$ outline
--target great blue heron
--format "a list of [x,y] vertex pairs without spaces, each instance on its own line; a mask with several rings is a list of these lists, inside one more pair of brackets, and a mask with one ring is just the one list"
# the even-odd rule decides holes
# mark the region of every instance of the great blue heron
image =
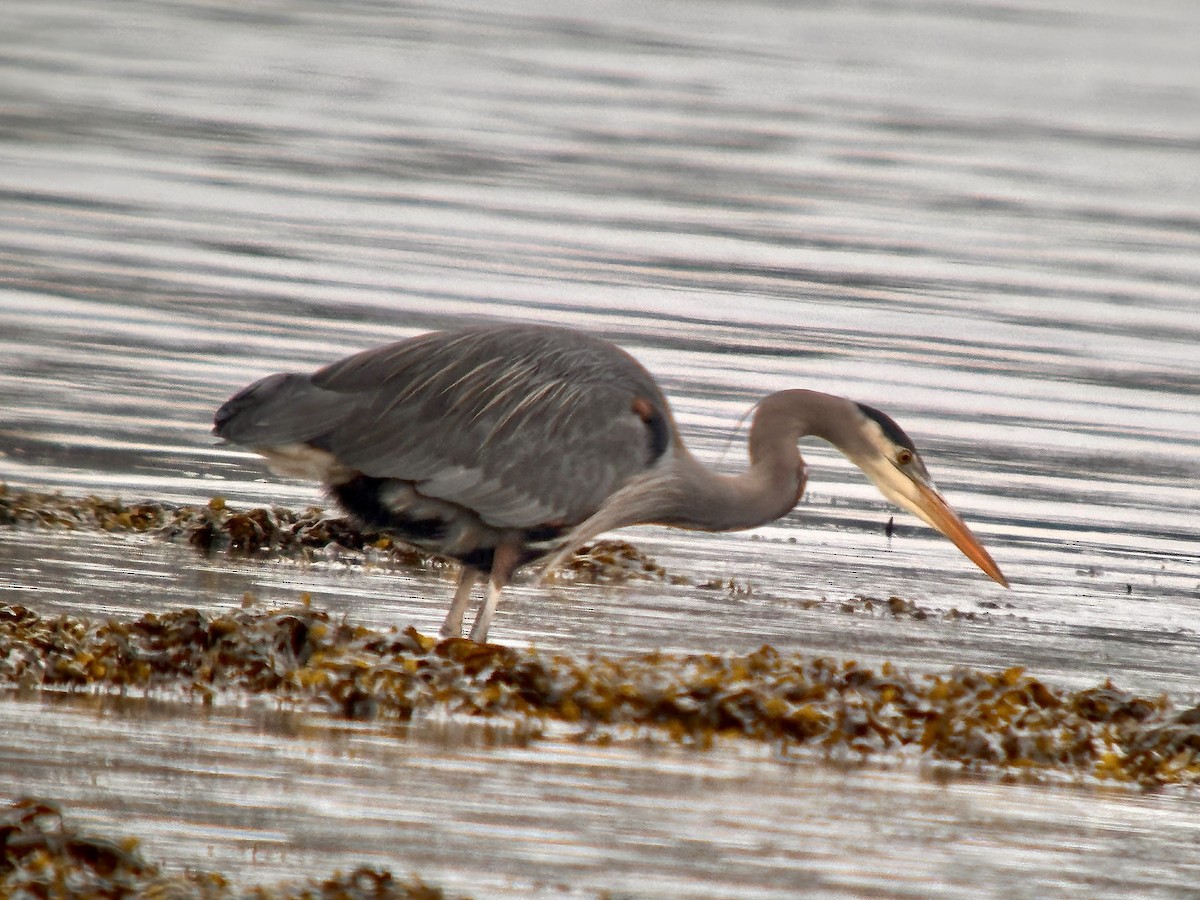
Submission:
[[749,469],[736,477],[714,473],[697,461],[684,445],[668,403],[652,376],[625,351],[597,337],[561,327],[500,325],[434,332],[353,355],[311,374],[275,374],[250,385],[227,401],[216,414],[214,434],[259,452],[277,473],[322,481],[339,504],[363,523],[462,564],[454,597],[440,634],[460,637],[475,581],[488,575],[489,588],[472,626],[471,640],[484,642],[502,590],[518,566],[543,559],[549,572],[592,537],[612,529],[635,524],[657,524],[708,531],[742,530],[780,518],[798,503],[807,475],[796,442],[809,434],[829,441],[865,472],[886,497],[936,528],[995,581],[1008,586],[996,563],[934,487],[912,441],[885,413],[847,399],[808,390],[784,390],[760,400],[749,433]]

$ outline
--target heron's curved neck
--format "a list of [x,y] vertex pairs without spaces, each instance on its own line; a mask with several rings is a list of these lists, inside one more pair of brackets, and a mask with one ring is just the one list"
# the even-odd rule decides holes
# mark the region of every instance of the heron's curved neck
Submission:
[[803,437],[811,435],[830,441],[845,452],[851,449],[851,436],[838,424],[848,421],[850,400],[813,391],[789,390],[769,395],[760,402],[751,425],[748,450],[751,463],[746,471],[732,477],[708,470],[681,446],[676,447],[681,475],[680,515],[668,523],[705,530],[722,531],[754,527],[779,518],[795,506],[803,492],[805,481],[805,466],[796,444]]

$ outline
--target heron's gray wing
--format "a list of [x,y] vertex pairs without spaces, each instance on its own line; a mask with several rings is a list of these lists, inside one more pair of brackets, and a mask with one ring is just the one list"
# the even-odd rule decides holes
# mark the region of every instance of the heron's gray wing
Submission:
[[214,417],[214,433],[221,438],[252,448],[267,448],[306,442],[342,425],[347,416],[347,398],[343,395],[317,389],[308,375],[281,373],[260,379],[237,393],[221,406]]
[[666,402],[650,375],[628,355],[612,345],[579,333],[547,328],[515,327],[435,333],[353,356],[314,374],[311,385],[321,393],[345,396],[347,417],[315,442],[345,465],[376,477],[390,477],[412,482],[421,494],[462,505],[495,527],[533,527],[545,524],[572,525],[590,516],[612,492],[649,467],[667,448],[672,426]]

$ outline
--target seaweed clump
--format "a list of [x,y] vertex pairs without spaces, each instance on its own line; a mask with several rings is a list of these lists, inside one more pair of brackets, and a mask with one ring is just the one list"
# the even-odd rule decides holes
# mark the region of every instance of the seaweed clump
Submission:
[[[151,534],[170,541],[185,543],[206,555],[221,552],[236,556],[273,556],[304,559],[336,557],[343,560],[372,557],[407,567],[428,569],[446,565],[445,560],[380,534],[360,530],[349,517],[333,515],[315,506],[298,512],[282,507],[256,507],[239,510],[231,509],[220,496],[203,505],[179,505],[156,501],[125,503],[117,499],[94,496],[74,498],[61,495],[13,490],[0,482],[0,526],[98,530],[106,532]],[[668,579],[664,569],[629,543],[613,540],[599,540],[582,548],[561,570],[570,579],[594,583]]]
[[886,662],[876,669],[848,661],[781,653],[768,646],[745,655],[648,653],[578,658],[458,639],[438,641],[413,629],[385,634],[338,620],[308,606],[277,610],[246,608],[216,615],[187,610],[126,621],[91,621],[71,616],[41,617],[22,607],[0,605],[0,684],[46,689],[138,691],[174,690],[209,703],[219,694],[268,694],[282,704],[359,718],[407,721],[436,712],[496,718],[534,737],[552,723],[576,739],[602,741],[660,735],[703,749],[726,737],[768,742],[783,752],[806,748],[840,761],[864,760],[907,748],[921,758],[969,772],[1007,777],[1089,777],[1149,786],[1200,783],[1200,708],[1176,712],[1167,697],[1140,698],[1110,684],[1075,692],[1049,686],[1017,667],[997,672],[960,668],[933,675],[905,674]]
[[27,798],[0,809],[0,896],[68,900],[72,898],[110,898],[167,897],[177,900],[232,900],[239,897],[254,900],[443,900],[445,893],[414,878],[402,883],[386,871],[363,867],[348,874],[337,873],[328,879],[236,890],[221,874],[190,872],[169,875],[143,857],[134,838],[115,841],[86,834],[65,819],[56,804]]
[[[275,557],[308,560],[333,558],[343,562],[382,560],[408,568],[429,569],[447,566],[446,560],[378,533],[364,532],[348,517],[334,515],[314,506],[298,512],[283,507],[231,509],[220,496],[203,505],[178,505],[155,501],[132,503],[95,496],[75,498],[54,494],[12,490],[0,482],[0,526],[98,530],[103,532],[149,534],[174,542],[186,543],[205,555],[221,553],[239,557]],[[592,584],[619,584],[634,581],[652,581],[726,592],[732,597],[748,597],[756,592],[751,582],[738,578],[716,578],[700,580],[667,571],[661,564],[625,540],[601,539],[583,546],[553,574],[552,578]],[[943,620],[976,619],[980,614],[953,609],[936,612],[894,595],[886,600],[858,596],[835,604],[822,598],[792,601],[807,609],[828,606],[844,613],[924,620],[939,617]]]
[[257,507],[244,510],[230,509],[219,496],[203,505],[181,505],[152,501],[128,504],[116,499],[93,496],[73,498],[61,495],[12,490],[0,483],[0,525],[127,532],[153,534],[170,540],[185,542],[203,553],[226,552],[236,555],[272,555],[309,557],[316,551],[340,550],[356,552],[383,551],[403,564],[425,566],[434,562],[434,557],[379,535],[361,532],[347,517],[333,516],[314,506],[299,512],[280,507]]

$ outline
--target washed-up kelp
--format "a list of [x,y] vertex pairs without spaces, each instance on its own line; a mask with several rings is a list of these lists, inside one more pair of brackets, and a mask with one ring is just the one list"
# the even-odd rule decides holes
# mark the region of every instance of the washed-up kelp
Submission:
[[703,748],[725,738],[768,742],[783,752],[808,749],[841,761],[865,760],[902,752],[968,772],[1017,777],[1087,777],[1152,786],[1200,780],[1200,708],[1176,711],[1167,697],[1139,698],[1109,683],[1080,692],[1054,688],[1016,667],[997,672],[960,668],[937,674],[908,674],[887,663],[875,669],[850,661],[783,653],[767,646],[748,654],[678,654],[658,652],[577,657],[454,639],[439,641],[411,629],[386,635],[348,622],[306,605],[272,611],[249,607],[215,615],[187,610],[137,619],[98,621],[65,615],[42,617],[21,606],[0,606],[0,683],[28,689],[83,689],[140,693],[171,692],[203,701],[248,694],[271,695],[288,708],[317,709],[353,718],[408,721],[426,714],[448,713],[502,721],[534,737],[554,723],[556,733],[593,741],[659,736]]
[[[279,507],[257,507],[234,511],[219,497],[204,505],[178,505],[154,501],[127,504],[117,499],[93,496],[74,498],[62,495],[15,490],[0,483],[0,526],[147,533],[167,540],[186,543],[206,554],[223,553],[238,557],[271,557],[348,562],[371,560],[406,568],[441,569],[452,564],[381,534],[360,531],[350,519],[312,507],[299,512]],[[619,583],[631,581],[656,581],[743,596],[754,594],[752,583],[740,578],[697,579],[669,571],[633,545],[623,540],[601,539],[583,546],[553,577],[576,583]],[[880,598],[861,596],[838,601],[807,599],[790,601],[801,608],[826,607],[842,613],[926,620],[936,615],[947,620],[976,619],[982,614],[954,609],[934,611],[899,597]]]
[[414,878],[401,882],[386,871],[366,868],[324,879],[274,887],[236,888],[220,874],[193,872],[170,875],[141,855],[135,837],[115,841],[87,834],[65,818],[57,804],[26,798],[0,809],[0,896],[74,900],[78,898],[201,900],[407,900],[443,900],[445,893]]
[[[438,568],[450,565],[439,558],[380,534],[360,531],[350,519],[313,507],[298,512],[277,506],[233,510],[219,497],[204,505],[183,505],[154,501],[126,503],[114,498],[79,497],[15,490],[0,483],[0,526],[72,529],[151,534],[172,541],[186,543],[205,554],[226,553],[238,556],[276,556],[288,558],[350,560],[352,556],[378,558],[391,564],[414,568]],[[652,560],[624,541],[601,540],[584,547],[564,568],[565,575],[575,581],[669,580],[666,572]],[[681,584],[688,579],[672,578]]]

